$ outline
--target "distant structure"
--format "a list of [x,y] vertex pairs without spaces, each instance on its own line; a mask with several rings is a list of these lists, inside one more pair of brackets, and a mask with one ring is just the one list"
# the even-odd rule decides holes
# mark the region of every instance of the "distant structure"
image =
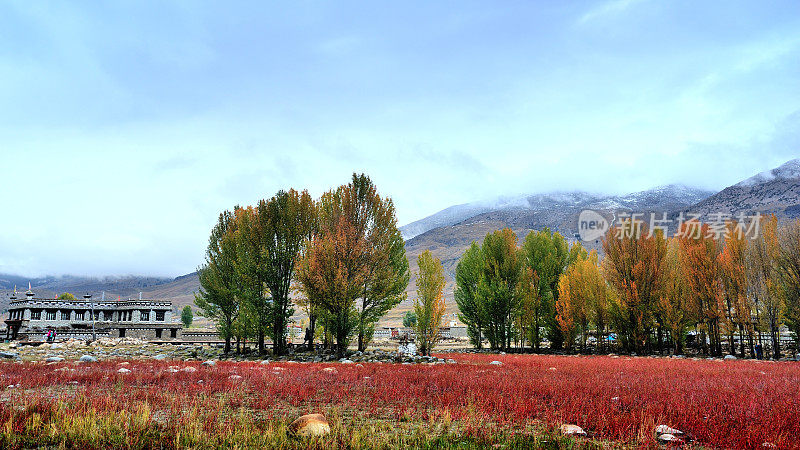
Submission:
[[37,298],[29,286],[24,299],[18,299],[15,292],[11,295],[8,317],[5,321],[7,328],[7,339],[14,340],[43,341],[48,330],[56,330],[58,340],[71,338],[84,339],[93,339],[103,337],[130,337],[145,340],[176,340],[181,338],[182,324],[172,322],[172,302],[162,300],[103,300],[96,302],[92,300],[92,296],[88,294],[81,300],[68,300]]

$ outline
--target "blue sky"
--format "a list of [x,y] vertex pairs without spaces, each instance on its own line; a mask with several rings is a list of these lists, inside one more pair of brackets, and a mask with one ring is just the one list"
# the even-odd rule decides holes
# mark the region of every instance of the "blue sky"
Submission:
[[800,155],[800,2],[777,2],[613,0],[594,2],[293,2],[285,8],[270,2],[113,2],[5,2],[0,5],[0,189],[4,221],[0,221],[0,271],[21,274],[132,274],[177,275],[192,271],[200,263],[210,227],[221,209],[267,197],[283,187],[308,188],[314,196],[347,180],[352,171],[367,172],[396,204],[401,225],[451,205],[503,195],[566,190],[623,193],[674,182],[719,189]]

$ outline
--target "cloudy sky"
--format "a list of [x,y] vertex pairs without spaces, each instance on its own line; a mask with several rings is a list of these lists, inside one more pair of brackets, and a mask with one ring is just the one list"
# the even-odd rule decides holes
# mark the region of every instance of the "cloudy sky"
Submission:
[[267,197],[284,187],[307,188],[315,196],[346,181],[353,171],[368,172],[382,192],[395,200],[401,225],[451,205],[503,195],[565,190],[623,193],[674,182],[719,189],[800,155],[800,2],[777,2],[612,0],[595,2],[290,2],[292,9],[277,8],[273,2],[205,2],[6,2],[0,3],[0,274],[145,274],[174,276],[193,271],[201,261],[210,228],[221,210]]

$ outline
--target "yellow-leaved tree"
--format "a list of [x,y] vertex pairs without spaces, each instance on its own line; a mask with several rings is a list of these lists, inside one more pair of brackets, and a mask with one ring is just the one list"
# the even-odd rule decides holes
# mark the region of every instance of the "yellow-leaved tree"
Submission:
[[415,327],[416,341],[422,355],[430,355],[431,351],[437,342],[442,318],[445,311],[445,304],[443,296],[443,290],[445,282],[441,260],[433,257],[430,251],[426,251],[418,257],[419,272],[416,280],[417,290],[417,297],[414,303],[414,309],[417,319]]

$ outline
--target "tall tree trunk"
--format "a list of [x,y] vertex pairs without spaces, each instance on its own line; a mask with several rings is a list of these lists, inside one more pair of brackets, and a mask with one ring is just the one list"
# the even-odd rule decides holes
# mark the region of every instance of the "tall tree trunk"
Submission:
[[308,350],[313,352],[314,348],[314,339],[315,331],[316,315],[312,313],[312,314],[309,315],[309,332],[310,338],[309,336]]
[[773,348],[772,351],[773,355],[773,359],[776,360],[780,359],[781,350],[780,349],[780,342],[779,329],[775,319],[771,319],[771,324],[772,344]]

